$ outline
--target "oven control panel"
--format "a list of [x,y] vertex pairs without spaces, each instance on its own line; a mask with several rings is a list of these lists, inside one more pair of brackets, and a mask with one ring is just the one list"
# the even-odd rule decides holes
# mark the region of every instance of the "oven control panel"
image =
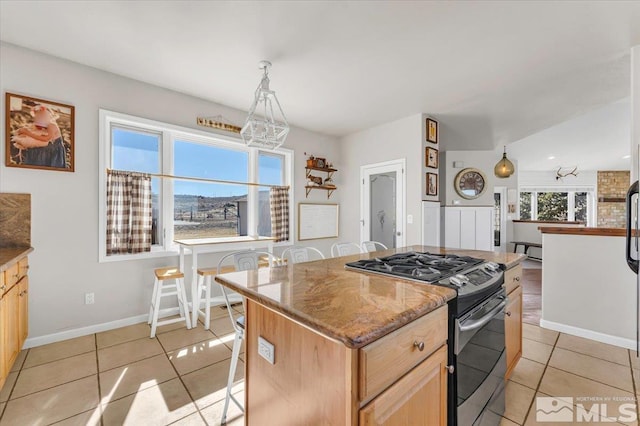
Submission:
[[459,295],[462,295],[476,292],[492,285],[497,281],[498,281],[503,273],[498,264],[491,262],[486,262],[471,268],[463,272],[439,281],[440,284],[445,284],[452,285],[456,287]]

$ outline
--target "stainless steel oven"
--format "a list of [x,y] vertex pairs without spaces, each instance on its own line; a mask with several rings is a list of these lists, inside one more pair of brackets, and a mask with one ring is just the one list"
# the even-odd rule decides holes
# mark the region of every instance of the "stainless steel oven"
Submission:
[[496,415],[504,413],[504,392],[506,368],[505,332],[504,309],[507,303],[507,297],[505,291],[501,289],[465,314],[455,320],[454,354],[455,358],[455,377],[457,416],[457,425],[484,425],[495,424]]

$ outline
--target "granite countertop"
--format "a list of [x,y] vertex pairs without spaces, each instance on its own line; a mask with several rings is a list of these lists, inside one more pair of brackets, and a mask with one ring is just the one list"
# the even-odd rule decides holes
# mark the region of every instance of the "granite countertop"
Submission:
[[9,247],[5,248],[0,248],[0,273],[6,270],[15,264],[19,259],[33,251],[32,247]]
[[350,348],[360,348],[428,313],[445,304],[456,296],[455,290],[445,287],[426,284],[395,278],[344,270],[345,263],[364,258],[383,256],[412,250],[469,255],[504,264],[508,267],[515,266],[525,256],[520,254],[457,250],[447,250],[435,247],[413,246],[396,249],[276,267],[227,273],[216,276],[216,281],[243,295],[331,338],[340,341]]

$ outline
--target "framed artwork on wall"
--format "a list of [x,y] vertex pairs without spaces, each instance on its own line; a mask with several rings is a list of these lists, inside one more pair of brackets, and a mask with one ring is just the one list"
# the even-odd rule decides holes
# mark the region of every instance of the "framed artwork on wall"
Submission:
[[5,108],[6,114],[5,163],[7,167],[15,167],[74,172],[74,106],[12,93],[6,93],[6,103]]
[[438,150],[434,149],[435,148],[426,147],[425,152],[425,161],[426,167],[437,169],[438,167]]
[[429,142],[438,144],[439,135],[438,122],[430,118],[426,118],[426,136],[427,134],[426,140]]
[[437,196],[438,194],[438,175],[434,173],[426,173],[426,195]]

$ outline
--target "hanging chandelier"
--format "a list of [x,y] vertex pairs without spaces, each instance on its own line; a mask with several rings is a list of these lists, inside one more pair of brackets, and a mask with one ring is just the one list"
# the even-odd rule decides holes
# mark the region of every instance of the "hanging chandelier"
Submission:
[[247,146],[275,149],[281,146],[284,142],[290,130],[285,116],[274,91],[270,90],[269,85],[270,80],[268,75],[269,69],[272,65],[269,61],[262,60],[259,64],[259,68],[263,70],[263,74],[262,79],[255,92],[255,97],[250,109],[248,116],[240,132],[242,138]]
[[494,168],[494,173],[496,177],[501,178],[508,178],[514,173],[515,169],[513,163],[507,158],[506,151],[506,147],[505,145],[502,159],[498,162]]

